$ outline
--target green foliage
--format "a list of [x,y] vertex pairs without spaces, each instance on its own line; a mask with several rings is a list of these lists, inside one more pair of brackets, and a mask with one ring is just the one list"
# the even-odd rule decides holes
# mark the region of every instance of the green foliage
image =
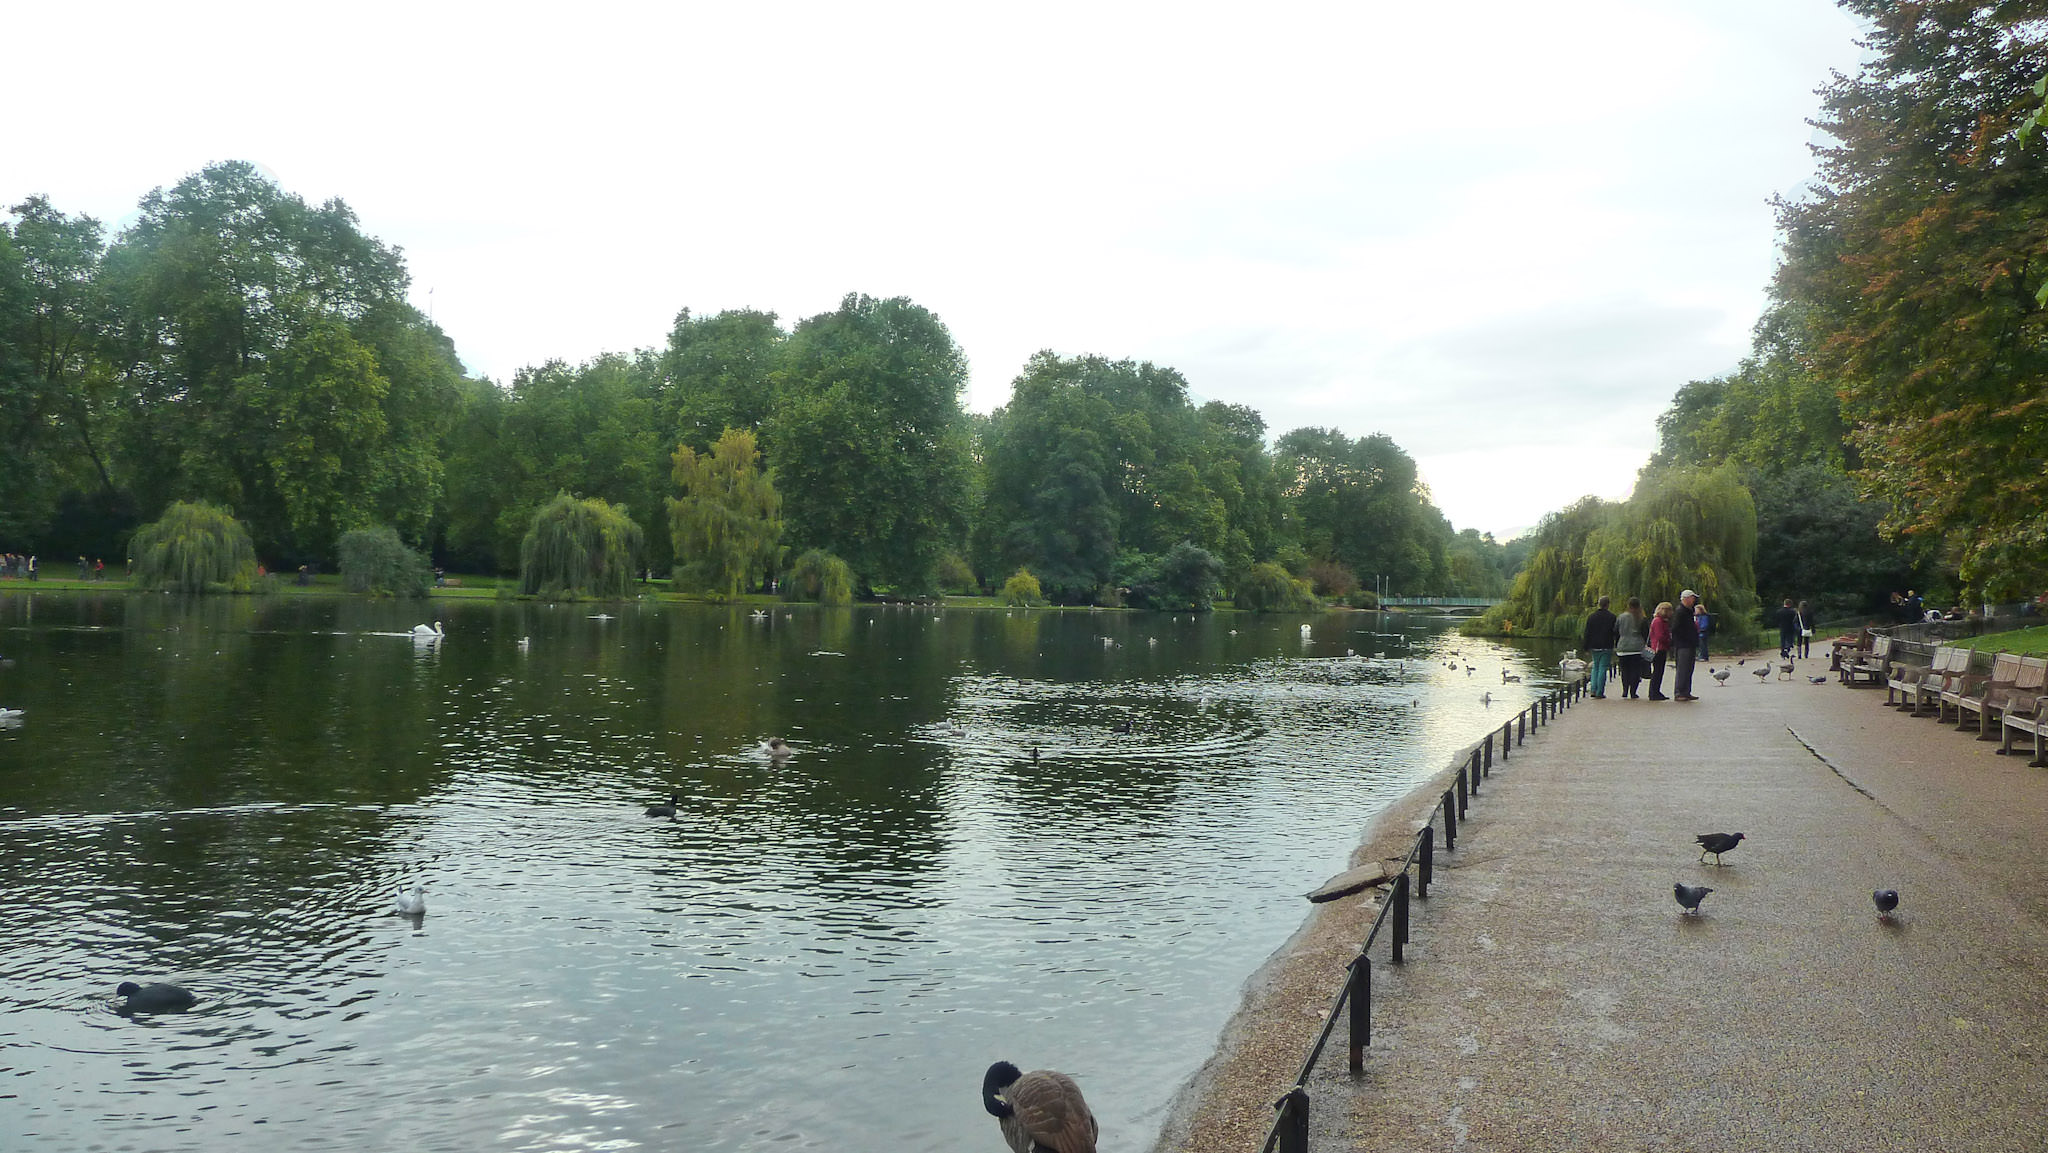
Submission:
[[129,550],[135,562],[133,581],[135,587],[188,593],[253,591],[257,579],[257,557],[249,532],[225,509],[203,503],[177,503],[168,507],[161,518],[136,530]]
[[1388,577],[1396,589],[1439,589],[1447,578],[1450,528],[1421,487],[1415,462],[1388,437],[1377,434],[1353,440],[1334,429],[1302,428],[1283,435],[1276,446],[1276,466],[1290,494],[1303,548],[1312,560],[1337,563],[1354,573]]
[[730,598],[738,597],[744,581],[771,568],[778,558],[781,532],[780,502],[771,473],[762,468],[753,432],[727,428],[708,455],[701,456],[684,444],[674,453],[673,477],[684,495],[669,502],[671,530],[679,555],[700,568],[711,582]]
[[1002,589],[1002,600],[1006,605],[1019,606],[1026,606],[1038,603],[1043,599],[1040,583],[1028,569],[1019,568],[1005,583]]
[[578,499],[563,492],[534,515],[530,529],[521,544],[521,594],[555,597],[623,598],[629,592],[643,538],[639,526],[622,510],[600,499]]
[[938,588],[943,592],[954,595],[966,595],[981,592],[980,582],[971,566],[958,552],[948,552],[941,557],[936,569],[935,578]]
[[775,378],[782,359],[785,337],[774,314],[748,310],[732,310],[696,319],[686,308],[677,316],[659,363],[665,422],[677,442],[705,452],[726,429],[758,430],[768,420],[775,397]]
[[1268,562],[1252,566],[1239,582],[1235,591],[1234,604],[1238,609],[1259,613],[1283,613],[1312,611],[1319,607],[1317,600],[1305,581],[1295,580],[1285,569],[1274,563]]
[[1884,530],[1932,544],[1928,549],[1953,558],[1964,580],[1989,590],[2016,590],[2048,583],[2048,392],[2048,321],[2037,296],[2048,271],[2048,156],[2022,141],[2014,129],[2038,115],[2039,99],[2028,86],[2048,68],[2048,31],[2035,6],[1952,0],[1907,4],[1854,0],[1845,5],[1867,21],[1865,64],[1824,89],[1824,111],[1816,124],[1837,143],[1819,153],[1821,174],[1807,197],[1777,205],[1785,250],[1774,290],[1799,323],[1802,348],[1818,374],[1843,397],[1864,487],[1886,502]]
[[426,557],[405,545],[394,528],[387,526],[352,530],[343,535],[338,543],[339,565],[344,587],[350,592],[412,597],[425,596],[432,582],[432,568]]
[[845,560],[813,548],[799,556],[782,581],[784,599],[813,601],[826,606],[845,606],[853,601],[854,574]]
[[869,584],[906,593],[926,592],[939,557],[965,536],[969,465],[968,426],[959,401],[966,379],[966,359],[939,318],[909,300],[847,295],[837,311],[805,319],[791,333],[777,377],[777,403],[764,431],[792,540],[839,555]]
[[1222,561],[1207,550],[1184,541],[1175,546],[1160,560],[1147,598],[1151,607],[1167,611],[1210,611],[1223,582],[1225,567]]

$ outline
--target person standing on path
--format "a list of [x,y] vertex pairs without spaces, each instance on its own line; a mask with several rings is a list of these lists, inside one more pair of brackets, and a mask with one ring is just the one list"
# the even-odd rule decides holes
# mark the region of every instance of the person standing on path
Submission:
[[1682,594],[1671,621],[1671,639],[1672,657],[1675,667],[1673,700],[1684,702],[1697,701],[1692,692],[1693,673],[1700,643],[1696,613],[1698,594],[1688,588]]
[[1702,602],[1696,606],[1694,616],[1698,634],[1697,661],[1702,664],[1709,660],[1709,635],[1712,619]]
[[1802,600],[1798,605],[1796,610],[1798,630],[1797,643],[1797,656],[1802,659],[1810,657],[1810,647],[1813,634],[1814,622],[1807,602]]
[[1605,699],[1605,688],[1616,645],[1617,619],[1609,608],[1610,598],[1605,594],[1598,598],[1596,610],[1588,616],[1581,643],[1589,655],[1589,669],[1590,695],[1593,699]]
[[1801,628],[1800,615],[1794,607],[1790,596],[1783,599],[1782,606],[1774,615],[1780,638],[1780,658],[1791,658]]
[[1647,642],[1647,623],[1639,597],[1629,597],[1624,613],[1616,617],[1616,635],[1615,650],[1619,664],[1624,699],[1639,699],[1640,685],[1645,676],[1644,653]]
[[1648,699],[1658,701],[1670,699],[1662,692],[1663,679],[1672,643],[1672,625],[1673,607],[1670,602],[1659,602],[1650,621],[1648,637],[1648,648],[1651,653],[1650,688]]

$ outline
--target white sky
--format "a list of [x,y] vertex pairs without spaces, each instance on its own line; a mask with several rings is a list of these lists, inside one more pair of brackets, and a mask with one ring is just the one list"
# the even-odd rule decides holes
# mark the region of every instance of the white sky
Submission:
[[1853,22],[1825,0],[1469,0],[1456,4],[583,4],[42,4],[9,6],[0,90],[13,112],[0,145],[0,208],[36,193],[118,229],[142,195],[220,159],[248,159],[305,200],[345,199],[367,233],[405,250],[416,300],[449,332],[468,367],[506,383],[520,366],[661,345],[678,310],[771,309],[788,326],[853,292],[909,297],[942,317],[971,359],[970,408],[992,410],[1035,349],[1146,360],[1179,368],[1197,396],[1253,406],[1275,434],[1309,424],[1390,436],[1414,457],[1452,524],[1507,536],[1587,493],[1623,497],[1655,444],[1654,422],[1682,383],[1731,370],[1746,350],[1775,258],[1770,198],[1808,179],[1816,87],[1859,62]]

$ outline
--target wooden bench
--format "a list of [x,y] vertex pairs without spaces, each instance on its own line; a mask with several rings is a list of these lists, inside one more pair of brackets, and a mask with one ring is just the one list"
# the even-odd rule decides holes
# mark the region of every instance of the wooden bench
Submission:
[[2016,654],[2001,652],[1995,655],[1990,673],[1977,673],[1965,672],[1961,677],[1953,678],[1942,690],[1937,707],[1937,719],[1946,724],[1950,708],[1956,709],[1956,720],[1960,729],[1966,699],[1971,702],[1973,708],[1980,703],[1984,695],[1995,686],[2000,689],[2011,687],[2018,670],[2018,658]]
[[[1836,637],[1830,642],[1831,656],[1830,669],[1839,673],[1844,673],[1846,665],[1870,651],[1874,634],[1870,628],[1865,627],[1854,637]],[[1843,678],[1845,684],[1847,679],[1845,674]]]
[[2048,657],[2017,657],[2017,673],[2008,684],[2000,685],[1995,670],[1992,681],[1981,695],[1974,699],[1966,698],[1959,702],[1958,731],[1965,729],[1964,719],[1969,712],[1978,715],[1977,729],[1979,740],[1997,740],[2003,715],[2010,711],[2032,712],[2037,702],[2044,692],[2044,681],[2048,681]]
[[1921,715],[1924,704],[1930,701],[1938,702],[1941,683],[1950,672],[1967,668],[1971,650],[1952,646],[1940,646],[1935,650],[1931,662],[1925,665],[1900,663],[1892,664],[1893,673],[1887,682],[1887,706],[1912,704],[1912,715]]
[[1852,656],[1845,652],[1841,672],[1841,683],[1854,686],[1860,683],[1873,687],[1886,684],[1889,678],[1892,640],[1889,636],[1880,635],[1873,637],[1869,652]]
[[2012,754],[2015,733],[2027,733],[2032,741],[2033,757],[2028,763],[2032,767],[2048,767],[2048,729],[2048,694],[2036,699],[2031,713],[2016,708],[2008,709],[2003,716],[2001,727],[2002,735],[2000,754]]

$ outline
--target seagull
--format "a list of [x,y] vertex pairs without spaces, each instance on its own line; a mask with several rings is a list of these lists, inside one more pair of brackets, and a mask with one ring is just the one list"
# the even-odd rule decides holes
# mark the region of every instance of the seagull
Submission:
[[1872,900],[1878,912],[1880,921],[1890,921],[1892,912],[1897,908],[1899,901],[1899,895],[1897,891],[1892,889],[1879,889],[1872,892]]
[[123,1000],[116,1010],[123,1013],[144,1012],[148,1013],[169,1012],[181,1012],[192,1007],[198,999],[190,990],[174,984],[156,983],[145,985],[124,981],[117,986],[116,992]]
[[1717,682],[1721,687],[1725,687],[1731,675],[1731,670],[1725,667],[1718,669],[1709,669],[1710,674]]
[[677,815],[679,803],[679,794],[672,792],[667,803],[647,806],[644,814],[649,817],[665,817],[673,820]]
[[1674,899],[1691,915],[1700,915],[1702,902],[1706,896],[1716,890],[1705,886],[1688,886],[1682,883],[1674,883]]
[[401,892],[395,898],[395,911],[400,914],[413,917],[423,916],[427,910],[423,892],[423,885],[415,884],[409,892]]
[[1757,677],[1760,683],[1764,683],[1770,675],[1771,669],[1768,665],[1764,665],[1755,670],[1751,670],[1752,674]]
[[1006,1143],[1016,1153],[1032,1153],[1040,1149],[1052,1153],[1095,1153],[1099,1127],[1075,1082],[1067,1074],[1046,1070],[1024,1073],[1006,1060],[992,1064],[985,1075],[982,1095],[985,1111],[997,1118]]
[[1724,853],[1733,849],[1745,838],[1746,834],[1738,833],[1714,833],[1702,834],[1696,837],[1696,843],[1702,847],[1699,861],[1704,864],[1706,855],[1710,853],[1715,854],[1715,863],[1717,867],[1721,865],[1720,857]]

